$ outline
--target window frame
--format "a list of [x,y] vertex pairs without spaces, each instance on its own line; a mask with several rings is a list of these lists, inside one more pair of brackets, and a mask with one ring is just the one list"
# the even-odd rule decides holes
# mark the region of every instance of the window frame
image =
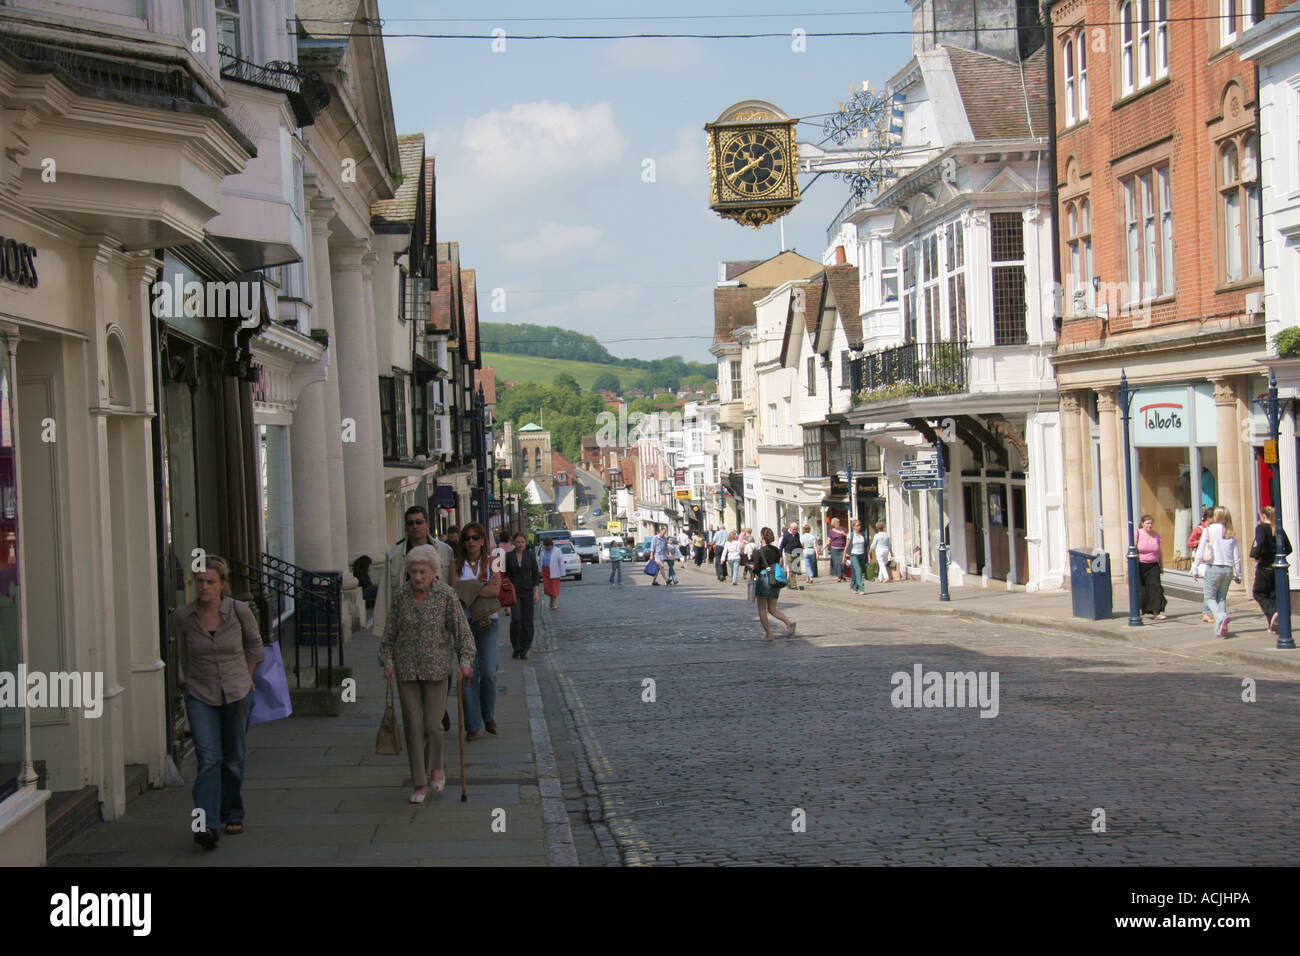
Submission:
[[[1028,344],[1028,311],[1029,303],[1025,262],[1026,245],[1024,216],[1022,212],[999,211],[990,213],[989,231],[991,275],[993,346],[1022,346]],[[1009,275],[1013,272],[1018,273],[1020,294],[1021,313],[1008,332],[1003,330],[1007,325],[1010,317],[999,318],[999,275]],[[1019,237],[1019,259],[998,258],[997,221],[1018,221]]]
[[[1146,303],[1176,295],[1176,272],[1173,259],[1172,203],[1169,158],[1163,159],[1127,172],[1118,178],[1125,226],[1125,283],[1127,287],[1129,304]],[[1154,270],[1155,280],[1150,274]]]
[[1121,99],[1145,89],[1166,78],[1169,74],[1168,31],[1168,0],[1125,0],[1119,5],[1117,21],[1120,36],[1119,85]]
[[[1258,282],[1264,275],[1259,249],[1259,218],[1261,206],[1261,187],[1257,171],[1258,138],[1253,128],[1249,127],[1216,142],[1216,217],[1220,256],[1219,280],[1222,285]],[[1227,213],[1230,200],[1235,203],[1237,220],[1235,243],[1231,237]],[[1225,162],[1229,149],[1236,152],[1236,178],[1229,181]],[[1232,275],[1229,265],[1235,253],[1237,275]]]

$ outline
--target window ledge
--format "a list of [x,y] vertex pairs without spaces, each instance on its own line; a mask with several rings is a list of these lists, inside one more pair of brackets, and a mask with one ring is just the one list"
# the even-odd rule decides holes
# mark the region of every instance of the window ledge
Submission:
[[1164,76],[1153,80],[1147,85],[1137,87],[1132,91],[1123,95],[1112,103],[1112,112],[1158,89],[1168,86],[1172,80],[1168,73]]
[[1063,136],[1077,132],[1086,128],[1090,125],[1090,116],[1077,120],[1071,124],[1063,127],[1058,131],[1058,136]]
[[1264,280],[1262,275],[1255,275],[1241,279],[1225,282],[1215,286],[1213,291],[1216,295],[1245,290],[1252,290],[1263,287]]

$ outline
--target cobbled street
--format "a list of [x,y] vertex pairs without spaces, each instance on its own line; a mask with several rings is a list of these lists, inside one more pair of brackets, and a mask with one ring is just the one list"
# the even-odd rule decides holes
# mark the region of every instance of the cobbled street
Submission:
[[[586,799],[567,786],[570,812],[583,864],[1295,864],[1300,835],[1284,825],[1300,776],[1294,743],[1300,730],[1300,686],[1288,681],[1256,678],[1257,703],[1242,702],[1247,664],[1239,674],[1222,664],[1104,639],[956,618],[872,612],[870,595],[854,610],[846,588],[823,580],[801,592],[785,592],[781,606],[798,623],[797,637],[765,644],[744,587],[716,583],[711,574],[679,570],[681,586],[654,588],[633,564],[622,588],[611,588],[602,567],[563,587],[558,610],[540,614],[542,654],[536,654],[554,736],[566,734]],[[977,708],[896,708],[891,704],[891,674],[923,670],[998,672],[999,712],[986,719]],[[549,711],[563,699],[563,720]]]

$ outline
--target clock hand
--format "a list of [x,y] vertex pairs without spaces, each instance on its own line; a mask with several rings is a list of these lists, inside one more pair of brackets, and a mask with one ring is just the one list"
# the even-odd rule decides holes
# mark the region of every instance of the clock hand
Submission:
[[737,179],[745,173],[759,165],[762,161],[762,157],[751,158],[746,165],[727,177],[729,182],[734,184]]

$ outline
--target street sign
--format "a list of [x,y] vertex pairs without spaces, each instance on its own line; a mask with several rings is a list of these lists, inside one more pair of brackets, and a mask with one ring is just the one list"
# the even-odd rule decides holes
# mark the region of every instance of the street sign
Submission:
[[1264,443],[1264,461],[1266,464],[1277,465],[1277,443],[1272,439],[1267,439]]
[[898,478],[903,481],[916,480],[938,480],[939,476],[938,471],[927,471],[919,472],[898,472]]
[[691,492],[689,488],[677,488],[674,492],[674,498],[677,500],[689,500],[691,497]]
[[606,523],[606,530],[611,533],[619,533],[622,529],[622,525],[620,521],[610,521]]
[[944,482],[936,477],[935,478],[915,479],[903,479],[902,484],[903,489],[907,491],[924,491],[939,490],[944,487]]

